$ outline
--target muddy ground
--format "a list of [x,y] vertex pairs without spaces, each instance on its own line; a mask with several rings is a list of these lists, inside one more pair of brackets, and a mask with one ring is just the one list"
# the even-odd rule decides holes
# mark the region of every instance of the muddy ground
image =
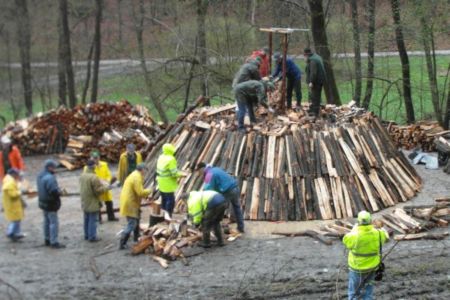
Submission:
[[[0,220],[0,299],[250,299],[315,299],[346,298],[346,283],[347,279],[346,256],[343,246],[338,240],[331,246],[325,246],[308,237],[280,238],[270,235],[271,230],[299,230],[320,226],[321,222],[286,223],[278,224],[259,222],[247,222],[247,232],[244,237],[221,248],[214,248],[201,255],[189,258],[189,267],[179,261],[173,262],[166,271],[144,254],[135,258],[125,252],[117,250],[118,244],[117,234],[124,224],[124,219],[116,223],[103,223],[99,228],[99,236],[103,239],[99,243],[91,244],[83,240],[82,217],[79,198],[75,197],[64,198],[60,214],[60,241],[67,245],[67,249],[55,250],[43,246],[42,223],[42,214],[37,205],[37,199],[27,200],[29,205],[22,226],[28,236],[20,243],[10,243],[5,236],[6,223],[2,213]],[[450,239],[441,241],[419,241],[401,242],[394,249],[387,260],[387,269],[384,281],[376,286],[375,293],[377,299],[450,299]],[[434,196],[450,195],[450,177],[440,170],[432,171],[418,165],[418,170],[424,180],[424,190],[408,204],[431,204]],[[59,185],[70,191],[77,191],[79,171],[58,173]],[[26,158],[27,170],[26,178],[33,182],[46,156]],[[101,276],[97,281],[90,267],[93,256]],[[115,206],[117,206],[119,190],[115,189]],[[391,242],[385,246],[386,251],[395,243]]]

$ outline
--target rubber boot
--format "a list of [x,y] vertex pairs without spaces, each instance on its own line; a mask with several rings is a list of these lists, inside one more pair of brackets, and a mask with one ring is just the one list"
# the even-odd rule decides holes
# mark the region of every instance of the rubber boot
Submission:
[[210,240],[210,231],[206,229],[204,229],[203,232],[203,239],[199,244],[199,246],[205,248],[209,248],[211,247]]
[[224,244],[222,233],[221,227],[220,223],[216,223],[214,227],[214,233],[217,239],[217,245],[221,247],[225,245]]
[[108,221],[117,221],[119,220],[115,217],[113,207],[113,202],[111,201],[105,201],[106,208],[108,219]]
[[133,238],[134,242],[138,242],[138,241],[140,234],[140,222],[139,220],[133,232]]
[[130,236],[130,234],[126,234],[122,236],[120,240],[119,250],[122,250],[127,248],[127,244],[126,246],[128,240]]

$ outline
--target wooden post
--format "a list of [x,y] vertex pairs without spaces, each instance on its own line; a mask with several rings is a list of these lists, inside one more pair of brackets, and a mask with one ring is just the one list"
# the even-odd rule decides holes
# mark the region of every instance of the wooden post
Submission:
[[286,62],[287,56],[288,38],[288,34],[284,32],[283,37],[283,42],[282,71],[282,86],[281,105],[281,109],[284,110],[286,106]]
[[268,44],[269,50],[269,75],[273,74],[272,73],[272,61],[273,45],[273,33],[271,32],[269,32],[269,46]]

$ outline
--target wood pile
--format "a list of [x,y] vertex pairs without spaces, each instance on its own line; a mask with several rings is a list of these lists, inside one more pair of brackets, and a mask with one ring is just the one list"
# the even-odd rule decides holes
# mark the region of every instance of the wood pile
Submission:
[[[202,232],[184,222],[173,220],[169,223],[166,222],[157,224],[144,230],[143,234],[138,243],[132,247],[131,252],[133,255],[146,254],[150,255],[152,259],[159,263],[163,268],[167,268],[170,262],[179,259],[183,261],[183,263],[187,264],[186,258],[203,253],[203,249],[198,247],[197,244],[202,238]],[[241,235],[238,232],[230,230],[227,225],[223,225],[225,228],[224,240],[233,241]],[[212,246],[216,239],[213,234],[212,239]]]
[[[373,222],[374,226],[378,228],[383,227],[396,241],[403,240],[432,239],[440,240],[446,238],[449,234],[447,231],[443,232],[430,232],[431,229],[439,227],[447,227],[450,220],[450,198],[446,197],[437,199],[435,205],[409,206],[394,209],[392,213],[384,213],[377,217]],[[318,230],[311,230],[296,232],[273,232],[274,235],[281,235],[290,237],[299,236],[309,236],[327,245],[331,245],[332,241],[330,237],[342,238],[345,234],[349,233],[356,224],[356,220],[336,220],[334,223],[325,225]]]
[[422,121],[414,124],[408,125],[398,125],[394,122],[390,122],[385,125],[392,139],[397,147],[402,148],[409,150],[417,148],[421,148],[425,152],[431,152],[436,151],[434,141],[435,137],[444,133],[445,133],[444,129],[435,121]]
[[[145,180],[146,185],[157,189],[155,181],[156,162],[164,143],[175,144],[179,168],[189,174],[181,182],[176,195],[201,188],[202,174],[191,170],[201,161],[220,167],[238,178],[244,215],[246,220],[261,220],[282,221],[345,218],[354,216],[362,209],[374,212],[410,199],[421,189],[422,181],[401,152],[394,146],[386,130],[375,116],[350,106],[335,107],[327,106],[322,110],[320,118],[313,120],[305,114],[304,108],[280,116],[270,115],[262,108],[257,111],[258,122],[246,133],[237,132],[235,122],[235,105],[197,109],[188,115],[183,122],[177,123],[160,139],[147,156],[146,163],[150,171]],[[152,197],[158,197],[157,191]]]

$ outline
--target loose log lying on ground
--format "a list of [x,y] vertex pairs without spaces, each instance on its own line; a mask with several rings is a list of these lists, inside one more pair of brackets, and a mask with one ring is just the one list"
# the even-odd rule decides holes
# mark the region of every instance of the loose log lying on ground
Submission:
[[446,233],[422,233],[414,234],[398,235],[394,235],[394,240],[415,240],[422,239],[437,240],[441,240],[445,238],[449,235],[449,232],[444,232]]
[[283,232],[272,232],[273,235],[282,235],[288,237],[308,236],[313,238],[326,245],[332,245],[332,241],[324,237],[318,232],[311,230],[305,230],[307,231],[295,232],[291,233]]

